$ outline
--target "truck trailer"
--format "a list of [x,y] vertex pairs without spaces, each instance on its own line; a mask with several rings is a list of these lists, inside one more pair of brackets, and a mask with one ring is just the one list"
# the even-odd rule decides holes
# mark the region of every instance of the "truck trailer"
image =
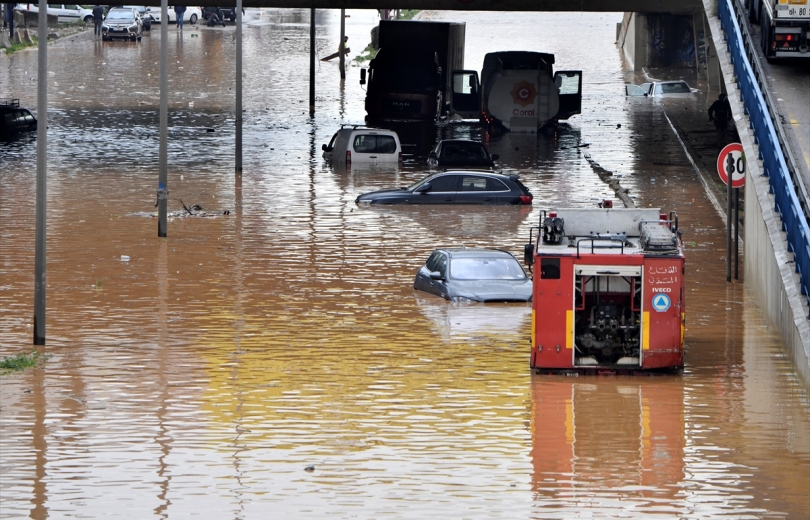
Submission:
[[[379,49],[377,55],[369,64],[365,105],[368,124],[376,124],[394,122],[433,122],[445,112],[445,105],[452,102],[451,71],[464,68],[465,23],[446,22],[382,20],[379,25]],[[363,83],[363,71],[361,71],[361,83]]]
[[525,246],[524,259],[533,275],[532,315],[530,367],[540,373],[637,373],[653,371],[677,371],[683,368],[684,358],[685,308],[684,293],[685,255],[676,213],[662,213],[657,209],[581,208],[542,212],[537,232]]
[[750,20],[755,23],[759,21],[761,29],[761,48],[765,57],[769,61],[786,58],[810,58],[808,50],[808,32],[810,32],[810,0],[746,0]]

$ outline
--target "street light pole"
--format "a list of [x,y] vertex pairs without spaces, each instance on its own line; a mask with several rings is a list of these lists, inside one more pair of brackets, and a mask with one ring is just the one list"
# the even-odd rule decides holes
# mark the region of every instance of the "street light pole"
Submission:
[[167,145],[168,105],[167,51],[168,29],[168,11],[167,0],[161,0],[161,37],[160,60],[160,115],[159,123],[160,127],[159,150],[159,181],[157,193],[158,215],[158,237],[167,237],[167,200],[168,196],[167,177]]
[[48,29],[47,6],[46,0],[39,0],[38,31],[38,85],[37,160],[36,206],[35,255],[35,291],[33,345],[45,345],[46,339],[46,224],[47,200],[47,96],[48,78],[47,55],[47,34]]
[[315,24],[316,10],[313,6],[311,9],[310,36],[310,74],[309,97],[309,102],[310,116],[314,116],[315,108]]
[[235,116],[236,122],[235,167],[235,172],[241,172],[243,168],[242,163],[242,140],[243,120],[242,97],[242,60],[243,56],[242,39],[242,0],[237,0],[236,5],[236,91],[235,95],[236,105],[236,112]]
[[340,74],[341,80],[345,80],[345,13],[345,9],[341,9],[340,14],[341,18],[340,23],[339,65],[340,69]]

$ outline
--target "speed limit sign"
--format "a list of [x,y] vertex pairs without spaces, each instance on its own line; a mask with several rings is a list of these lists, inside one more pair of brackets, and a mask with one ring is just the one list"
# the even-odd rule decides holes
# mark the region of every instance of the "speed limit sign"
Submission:
[[733,143],[724,147],[719,154],[717,161],[717,170],[720,177],[724,184],[728,184],[728,178],[731,177],[731,184],[733,188],[737,188],[741,187],[745,184],[746,164],[745,155],[741,143]]

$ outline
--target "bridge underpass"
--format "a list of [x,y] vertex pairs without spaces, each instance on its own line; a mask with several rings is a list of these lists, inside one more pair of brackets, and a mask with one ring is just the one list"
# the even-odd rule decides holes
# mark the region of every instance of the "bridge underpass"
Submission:
[[[578,6],[568,5],[574,3],[555,3],[551,5],[531,3],[532,10],[567,11],[575,10],[580,11],[627,11],[630,7],[640,13],[655,13],[666,12],[686,16],[692,16],[695,24],[704,22],[703,12],[700,5],[686,3],[656,4],[653,10],[647,2],[580,2]],[[505,3],[483,2],[441,2],[430,4],[432,9],[446,6],[447,10],[512,10],[516,11],[528,10],[529,2],[509,2]],[[242,73],[240,65],[241,61],[241,45],[237,45],[236,97],[237,148],[236,171],[241,170],[241,147],[240,143],[241,127],[241,81]],[[717,53],[710,50],[711,46],[707,45],[706,72],[710,84],[716,84],[720,88],[725,88],[720,79]],[[392,6],[379,6],[374,2],[363,2],[362,5],[347,4],[338,6],[328,2],[305,6],[311,9],[352,7],[365,8],[388,8]],[[625,39],[633,30],[637,32],[647,24],[642,15],[633,15],[623,29]],[[637,57],[646,55],[644,48],[634,44],[628,51]],[[303,7],[294,3],[273,2],[272,7]],[[419,1],[396,6],[402,8],[424,8]],[[258,2],[245,2],[243,6],[254,7],[265,7],[270,5]],[[161,135],[165,135],[165,118],[161,109]],[[634,59],[633,64],[640,69],[646,63],[641,59]],[[237,40],[241,39],[241,24],[237,24]],[[161,157],[165,156],[165,145],[161,142]],[[44,310],[41,319],[36,321],[44,326]],[[44,148],[46,141],[44,137],[38,143]],[[636,43],[644,38],[633,38],[632,42]],[[163,188],[168,188],[167,182],[161,182]],[[47,80],[43,80],[40,85],[47,85]],[[44,340],[44,329],[40,337]],[[717,76],[713,76],[714,71],[718,71]],[[314,83],[309,92],[314,91]],[[161,7],[166,10],[165,2]],[[42,62],[47,63],[47,59],[43,59]],[[165,89],[161,88],[161,96]],[[160,28],[163,32],[165,25]],[[165,224],[163,230],[165,237]],[[46,52],[41,48],[40,52]],[[47,106],[44,102],[41,106]]]

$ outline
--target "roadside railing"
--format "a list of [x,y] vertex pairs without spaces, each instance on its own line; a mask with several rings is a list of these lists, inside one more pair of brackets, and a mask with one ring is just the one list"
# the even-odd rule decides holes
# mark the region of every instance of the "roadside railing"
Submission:
[[745,112],[749,117],[755,140],[759,147],[758,158],[763,161],[764,175],[768,177],[770,189],[774,196],[775,210],[781,217],[783,230],[787,235],[788,250],[794,254],[795,268],[800,277],[801,291],[810,304],[810,229],[808,223],[808,195],[797,173],[794,160],[784,137],[781,126],[774,118],[777,112],[764,83],[764,76],[756,54],[756,47],[742,19],[744,12],[737,0],[718,0],[718,13],[725,36]]

